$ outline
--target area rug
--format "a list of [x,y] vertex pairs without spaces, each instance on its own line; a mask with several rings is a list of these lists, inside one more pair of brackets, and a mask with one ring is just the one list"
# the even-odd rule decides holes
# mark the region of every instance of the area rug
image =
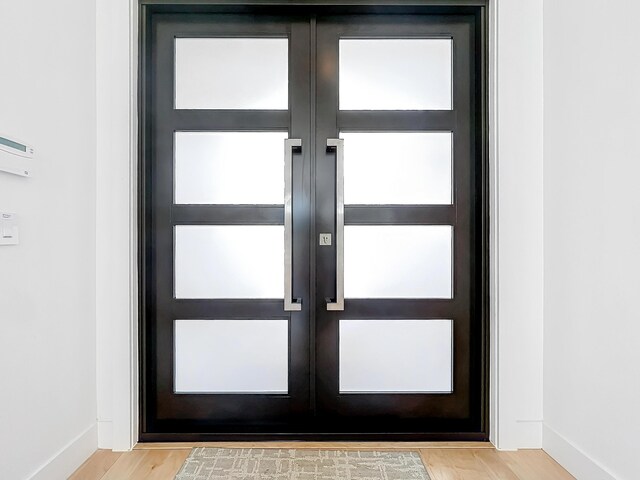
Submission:
[[429,476],[417,452],[396,451],[392,452],[366,451],[344,451],[296,449],[242,449],[194,448],[176,476],[174,480],[359,480],[429,480]]

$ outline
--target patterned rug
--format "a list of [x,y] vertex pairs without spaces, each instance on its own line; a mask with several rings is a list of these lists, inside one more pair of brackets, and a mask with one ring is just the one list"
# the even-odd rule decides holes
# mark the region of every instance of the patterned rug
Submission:
[[429,476],[417,452],[339,451],[322,450],[268,449],[240,449],[194,448],[178,473],[174,480],[368,480],[429,480]]

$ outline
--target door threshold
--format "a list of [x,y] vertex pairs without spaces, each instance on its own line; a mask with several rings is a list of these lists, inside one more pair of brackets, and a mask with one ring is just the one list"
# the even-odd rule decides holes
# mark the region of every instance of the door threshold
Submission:
[[474,441],[408,442],[387,442],[373,441],[369,442],[355,441],[347,442],[333,441],[267,441],[257,442],[248,441],[244,442],[160,442],[138,443],[134,446],[134,450],[169,450],[190,449],[198,447],[225,448],[249,448],[272,449],[325,449],[330,450],[341,449],[348,450],[409,450],[432,449],[495,449],[494,445],[489,442]]

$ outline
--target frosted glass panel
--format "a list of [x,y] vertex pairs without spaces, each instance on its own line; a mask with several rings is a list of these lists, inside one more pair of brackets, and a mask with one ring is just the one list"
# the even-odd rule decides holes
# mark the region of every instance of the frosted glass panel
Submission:
[[284,226],[231,226],[175,226],[175,298],[284,298]]
[[178,38],[175,42],[175,106],[179,109],[288,109],[288,38]]
[[175,320],[175,393],[288,393],[288,320]]
[[346,204],[452,204],[452,132],[393,132],[357,133],[340,133],[344,141],[344,183]]
[[452,106],[452,41],[448,39],[341,39],[339,43],[339,98],[340,110],[450,110]]
[[175,132],[175,204],[283,204],[284,184],[284,140],[288,136],[287,132]]
[[339,343],[339,384],[341,393],[391,392],[404,393],[452,393],[452,320],[340,320]]
[[451,226],[346,226],[344,244],[345,298],[452,298],[452,240],[453,230]]

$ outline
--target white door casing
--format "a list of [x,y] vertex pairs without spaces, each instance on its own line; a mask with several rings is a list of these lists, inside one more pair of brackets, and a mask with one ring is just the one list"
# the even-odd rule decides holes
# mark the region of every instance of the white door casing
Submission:
[[[490,412],[491,440],[499,449],[540,448],[542,424],[542,133],[542,1],[489,0],[489,117],[491,219]],[[122,451],[130,450],[138,440],[138,303],[137,279],[138,236],[137,216],[138,106],[138,0],[97,0],[96,66],[97,70],[97,240],[96,284],[98,424],[98,447]]]

